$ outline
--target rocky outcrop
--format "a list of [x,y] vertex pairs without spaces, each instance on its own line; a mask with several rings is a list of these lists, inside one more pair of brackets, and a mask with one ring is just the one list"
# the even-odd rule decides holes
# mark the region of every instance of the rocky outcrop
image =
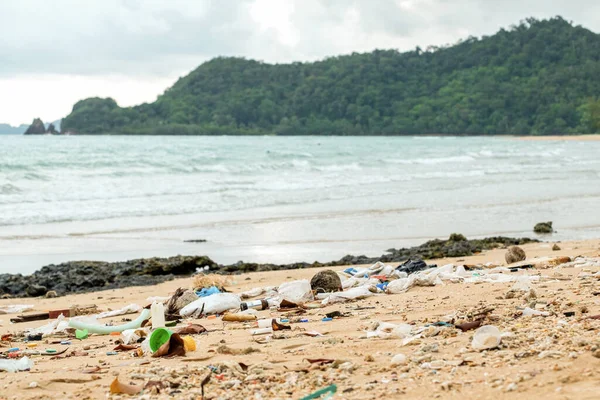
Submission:
[[26,135],[45,134],[46,130],[45,126],[43,122],[40,118],[35,118],[32,123],[27,129],[24,134]]
[[552,233],[554,232],[553,227],[553,222],[549,221],[550,222],[543,222],[536,224],[534,228],[534,232],[540,234],[547,234]]
[[46,133],[53,134],[59,134],[59,133],[54,125],[55,124],[50,123],[46,131]]
[[54,291],[58,294],[85,292],[133,286],[151,285],[170,280],[177,276],[192,275],[197,268],[207,266],[211,269],[218,268],[217,264],[207,257],[197,256],[176,256],[178,257],[141,259],[113,263],[89,261],[68,262],[63,264],[46,266],[31,275],[25,276],[18,274],[0,274],[0,295],[7,294],[17,297],[32,296],[43,296],[49,291]]

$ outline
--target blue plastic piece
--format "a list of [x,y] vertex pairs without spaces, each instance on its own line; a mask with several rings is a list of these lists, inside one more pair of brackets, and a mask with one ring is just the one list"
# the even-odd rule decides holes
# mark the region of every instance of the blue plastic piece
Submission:
[[214,294],[221,293],[221,291],[215,286],[211,286],[213,287],[205,288],[200,289],[202,290],[196,291],[196,295],[199,297],[207,297]]

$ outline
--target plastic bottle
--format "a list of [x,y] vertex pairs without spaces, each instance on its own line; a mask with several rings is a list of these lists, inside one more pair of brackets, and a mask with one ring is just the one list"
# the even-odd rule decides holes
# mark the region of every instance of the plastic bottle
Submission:
[[264,310],[268,308],[269,308],[269,304],[267,300],[263,299],[261,300],[256,300],[252,301],[244,302],[240,304],[240,310],[243,311],[249,309]]
[[155,329],[160,328],[164,328],[165,326],[164,304],[155,302],[151,306],[151,310],[152,328]]
[[24,357],[18,360],[0,359],[0,370],[9,372],[13,372],[29,370],[33,367],[34,363],[28,357]]

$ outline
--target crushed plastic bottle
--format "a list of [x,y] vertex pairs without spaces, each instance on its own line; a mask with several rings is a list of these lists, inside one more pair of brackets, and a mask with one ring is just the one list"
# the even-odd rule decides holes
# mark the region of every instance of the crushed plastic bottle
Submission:
[[26,371],[31,369],[35,363],[27,357],[22,358],[17,360],[13,359],[0,359],[0,370],[9,372]]

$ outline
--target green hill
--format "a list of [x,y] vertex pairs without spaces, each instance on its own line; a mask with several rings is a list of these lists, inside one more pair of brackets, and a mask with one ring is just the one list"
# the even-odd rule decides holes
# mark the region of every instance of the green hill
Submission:
[[558,134],[599,132],[600,125],[600,35],[557,17],[549,20],[532,19],[488,37],[470,38],[448,47],[421,49],[403,53],[393,50],[377,50],[370,53],[341,56],[310,63],[272,64],[239,58],[216,58],[201,65],[187,76],[180,79],[153,103],[123,109],[112,99],[91,98],[76,103],[71,114],[63,120],[63,130],[84,134],[266,134],[289,135],[299,134],[380,135],[413,134]]

